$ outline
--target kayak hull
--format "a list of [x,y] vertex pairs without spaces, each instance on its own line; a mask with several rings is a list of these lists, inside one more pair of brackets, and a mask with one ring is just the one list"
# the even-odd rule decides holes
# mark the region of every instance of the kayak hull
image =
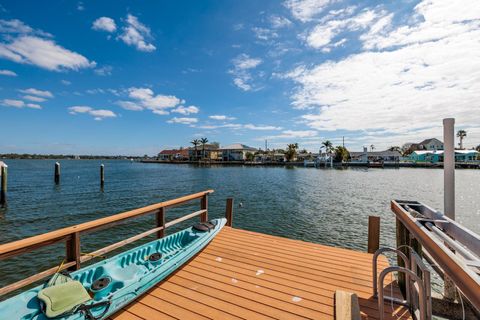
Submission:
[[[72,278],[81,282],[91,295],[92,299],[91,303],[106,301],[111,302],[109,307],[102,306],[91,310],[92,314],[97,317],[102,315],[101,320],[113,314],[164,279],[186,262],[207,245],[226,223],[226,218],[213,220],[215,226],[211,231],[204,232],[191,228],[186,229],[161,239],[155,240],[71,273]],[[44,286],[40,285],[0,303],[0,319],[40,320],[49,319],[41,312],[40,303],[37,294]],[[55,318],[67,320],[86,319],[82,313],[75,313],[67,316]],[[104,286],[98,288],[93,285],[99,279],[104,280],[108,278]]]

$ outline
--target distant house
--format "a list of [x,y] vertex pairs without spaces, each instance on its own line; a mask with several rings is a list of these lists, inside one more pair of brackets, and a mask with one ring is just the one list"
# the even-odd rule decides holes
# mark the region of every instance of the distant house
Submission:
[[228,145],[224,147],[220,148],[222,160],[225,161],[244,161],[247,159],[247,155],[248,153],[252,153],[252,154],[259,150],[255,149],[257,148],[250,147],[246,145],[238,143]]
[[429,138],[431,139],[426,139],[419,143],[409,143],[404,146],[405,149],[407,154],[411,154],[413,151],[420,150],[443,150],[444,146],[443,142],[435,138]]
[[194,147],[189,148],[189,159],[192,160],[217,160],[221,157],[221,153],[217,144],[206,144],[204,148],[204,150],[202,145],[197,146],[196,152]]
[[[444,161],[444,150],[417,150],[411,153],[408,159],[414,162],[423,162],[436,163]],[[477,160],[480,153],[475,150],[455,150],[455,162],[468,162]]]
[[352,162],[360,162],[364,163],[368,161],[371,162],[399,162],[401,155],[401,153],[395,150],[395,151],[386,150],[384,151],[372,151],[368,152],[366,147],[363,152],[350,152],[350,157]]
[[158,155],[158,159],[161,160],[165,161],[170,160],[168,161],[177,160],[188,160],[189,158],[189,150],[187,149],[168,149],[166,150],[162,150]]
[[435,138],[429,138],[431,139],[426,139],[419,143],[420,149],[418,150],[442,150],[444,149],[444,145],[443,142]]

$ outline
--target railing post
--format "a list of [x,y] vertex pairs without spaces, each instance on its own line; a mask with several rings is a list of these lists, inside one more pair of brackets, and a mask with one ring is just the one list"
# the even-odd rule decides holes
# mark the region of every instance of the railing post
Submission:
[[77,270],[80,269],[80,259],[81,255],[80,242],[80,233],[78,232],[74,232],[66,242],[66,258],[67,262],[74,261],[75,261],[76,264],[69,269],[73,270]]
[[202,198],[201,199],[201,210],[206,210],[205,212],[201,214],[201,222],[206,222],[208,219],[208,194],[204,194]]
[[233,198],[227,198],[226,203],[226,211],[225,216],[227,220],[226,226],[232,227],[233,223],[233,205],[234,201]]
[[163,227],[163,229],[158,231],[157,234],[157,238],[162,238],[164,237],[166,233],[165,226],[165,208],[163,207],[159,209],[156,214],[157,227]]
[[376,216],[369,216],[368,223],[368,250],[367,248],[368,253],[374,253],[379,249],[380,235],[380,217]]

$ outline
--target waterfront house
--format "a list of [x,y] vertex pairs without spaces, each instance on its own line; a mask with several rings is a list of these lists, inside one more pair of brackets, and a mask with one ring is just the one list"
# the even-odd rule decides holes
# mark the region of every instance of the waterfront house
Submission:
[[197,146],[196,152],[194,147],[189,148],[189,159],[193,161],[196,160],[219,160],[221,157],[221,152],[217,144],[206,144],[203,149],[202,145]]
[[189,150],[187,149],[165,149],[167,150],[162,150],[158,155],[158,160],[167,161],[178,160],[176,161],[187,160],[189,159]]
[[401,156],[400,152],[395,150],[393,151],[389,150],[381,151],[372,151],[368,152],[367,148],[365,146],[364,151],[360,152],[354,152],[356,151],[350,152],[351,162],[359,162],[363,163],[370,162],[399,162]]
[[422,150],[443,150],[444,146],[443,142],[435,138],[428,138],[430,139],[426,139],[419,143],[408,143],[404,145],[404,149],[407,150],[406,153],[409,154],[413,152],[413,151]]
[[442,150],[444,149],[444,145],[443,142],[435,138],[429,138],[431,139],[426,139],[419,143],[420,148],[418,149],[421,150]]
[[253,154],[257,151],[258,151],[256,148],[250,147],[246,145],[238,143],[228,145],[219,149],[221,153],[221,157],[223,161],[243,161],[247,160],[247,154],[249,153]]
[[[434,163],[443,162],[443,156],[444,150],[418,150],[411,153],[408,160],[415,162],[425,162]],[[480,153],[475,150],[455,150],[455,162],[468,162],[477,161],[478,157]]]

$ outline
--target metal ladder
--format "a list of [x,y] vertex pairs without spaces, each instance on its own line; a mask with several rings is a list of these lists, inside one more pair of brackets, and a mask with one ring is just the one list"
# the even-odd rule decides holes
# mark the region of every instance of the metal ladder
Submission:
[[[427,267],[423,262],[421,257],[409,246],[409,257],[399,250],[394,248],[385,247],[377,250],[373,257],[373,296],[378,299],[379,320],[384,320],[384,302],[386,301],[401,305],[408,307],[415,319],[422,320],[431,320],[432,316],[431,301],[431,293],[430,272]],[[405,274],[406,290],[406,299],[404,300],[389,296],[384,295],[384,280],[387,275],[394,272]],[[391,252],[396,253],[397,257],[401,258],[406,267],[395,266],[389,267],[383,270],[377,278],[377,271],[378,257],[387,252]]]

